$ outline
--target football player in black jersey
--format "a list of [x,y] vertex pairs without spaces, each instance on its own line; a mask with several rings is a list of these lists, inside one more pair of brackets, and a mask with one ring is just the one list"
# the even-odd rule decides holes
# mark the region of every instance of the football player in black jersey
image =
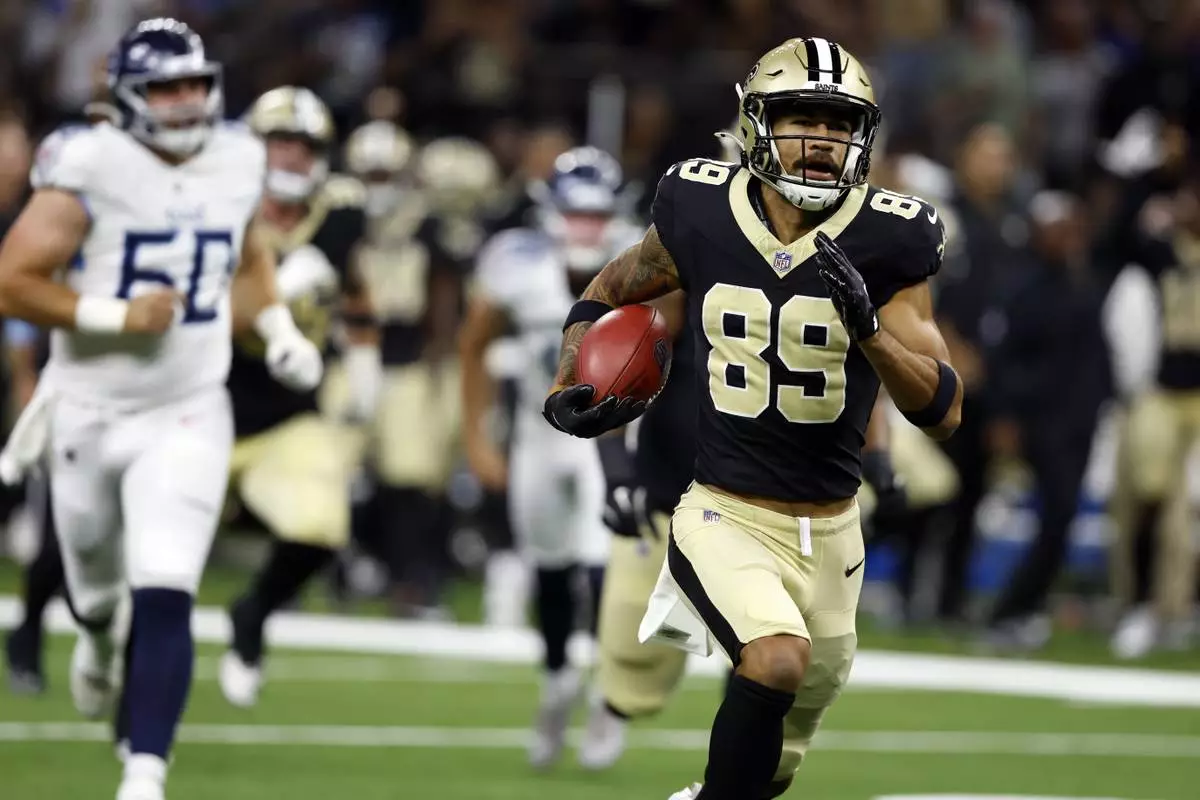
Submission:
[[544,407],[549,423],[576,436],[592,437],[637,418],[645,403],[610,397],[592,405],[594,387],[577,382],[577,355],[585,332],[608,309],[684,290],[689,332],[694,336],[699,405],[695,480],[673,513],[666,565],[643,620],[642,633],[702,653],[716,640],[736,669],[713,726],[705,781],[675,794],[675,800],[778,797],[788,787],[825,710],[841,692],[856,648],[855,619],[865,556],[856,502],[865,430],[881,381],[898,408],[930,437],[948,437],[958,425],[962,389],[932,315],[928,280],[940,267],[945,235],[935,210],[920,200],[867,186],[871,149],[881,116],[863,65],[838,45],[823,39],[792,39],[762,56],[738,91],[740,165],[693,159],[673,166],[659,183],[651,225],[642,241],[605,267],[567,317],[559,375]]
[[365,434],[355,425],[371,418],[381,379],[378,332],[369,293],[358,271],[358,250],[366,229],[365,188],[356,178],[328,174],[327,153],[334,140],[334,124],[328,108],[313,92],[303,88],[279,87],[259,97],[245,117],[252,130],[267,142],[267,178],[261,214],[265,235],[279,256],[277,283],[299,330],[323,352],[330,349],[333,326],[339,322],[345,333],[341,361],[349,385],[343,420],[321,412],[317,392],[294,393],[271,379],[264,362],[264,346],[258,335],[248,334],[236,340],[229,381],[237,439],[230,467],[231,492],[275,537],[268,559],[247,591],[232,607],[233,646],[222,660],[219,676],[225,698],[237,705],[254,704],[262,678],[263,632],[266,617],[293,599],[305,583],[327,565],[349,538],[350,486],[365,451]]

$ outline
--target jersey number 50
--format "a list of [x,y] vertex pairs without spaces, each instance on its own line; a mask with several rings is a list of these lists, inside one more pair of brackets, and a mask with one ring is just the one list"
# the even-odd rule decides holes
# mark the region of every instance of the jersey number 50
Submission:
[[[153,283],[182,291],[185,296],[183,324],[207,323],[216,318],[224,283],[232,272],[235,262],[232,231],[226,230],[199,230],[192,232],[173,230],[129,231],[125,236],[120,285],[117,294],[120,299],[129,299],[135,283]],[[186,276],[176,274],[167,268],[181,262],[191,265]]]
[[[763,290],[718,283],[705,294],[702,307],[702,326],[711,348],[707,363],[709,390],[715,409],[727,414],[752,418],[763,414],[772,400],[771,366],[762,356],[771,343],[772,305]],[[844,409],[846,384],[845,363],[851,342],[830,299],[799,295],[791,297],[779,308],[775,343],[778,359],[796,378],[796,384],[779,382],[775,389],[775,405],[784,418],[793,423],[828,423],[836,421]]]

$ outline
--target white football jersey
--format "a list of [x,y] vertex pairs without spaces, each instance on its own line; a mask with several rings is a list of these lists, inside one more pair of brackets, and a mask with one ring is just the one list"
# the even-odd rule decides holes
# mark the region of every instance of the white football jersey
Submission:
[[244,233],[260,202],[265,170],[265,146],[247,130],[237,125],[219,125],[204,148],[188,161],[172,167],[124,131],[107,124],[56,130],[40,147],[31,177],[34,188],[57,188],[75,193],[87,208],[93,223],[80,251],[61,279],[82,295],[131,298],[163,286],[176,289],[186,297],[171,329],[160,337],[88,334],[62,328],[52,332],[50,367],[58,391],[83,399],[124,408],[140,408],[182,397],[225,383],[231,359],[230,281],[239,262]]
[[[523,365],[519,386],[520,399],[515,422],[518,437],[530,426],[556,433],[542,417],[544,400],[556,377],[562,341],[562,326],[576,299],[570,287],[567,266],[554,242],[545,234],[535,229],[519,228],[500,232],[489,240],[479,254],[476,275],[476,291],[495,305],[503,308],[516,330],[515,336]],[[614,255],[640,239],[642,230],[623,225],[619,246]]]

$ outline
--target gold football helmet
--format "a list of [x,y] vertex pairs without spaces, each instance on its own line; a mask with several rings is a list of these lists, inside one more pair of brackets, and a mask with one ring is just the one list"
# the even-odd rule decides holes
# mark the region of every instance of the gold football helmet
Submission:
[[379,217],[391,211],[396,205],[402,191],[401,179],[411,163],[415,149],[411,136],[400,127],[389,121],[375,120],[358,127],[348,138],[344,150],[345,167],[367,186],[366,212],[373,217]]
[[308,146],[308,157],[279,156],[277,164],[269,148],[266,187],[267,194],[284,203],[303,202],[313,195],[323,184],[329,172],[328,155],[336,134],[333,117],[325,103],[313,91],[300,87],[284,86],[270,90],[257,99],[244,118],[253,132],[268,142],[273,139],[300,141]]
[[[865,68],[855,57],[835,43],[821,38],[794,38],[769,51],[752,67],[743,84],[736,85],[740,106],[736,131],[731,137],[742,152],[743,163],[754,175],[777,190],[792,203],[806,210],[820,210],[834,204],[846,190],[867,180],[872,146],[880,123],[880,111],[875,102],[873,87]],[[773,112],[781,105],[793,106],[804,103],[842,108],[852,116],[853,128],[841,172],[835,181],[818,181],[790,175],[781,163],[776,142],[782,139],[826,139],[844,145],[844,140],[831,137],[803,135],[775,135],[771,128]],[[719,139],[731,135],[718,133]]]
[[453,213],[471,213],[487,202],[498,189],[500,174],[496,160],[485,146],[474,140],[462,137],[445,137],[431,142],[422,149],[417,159],[416,176],[419,184],[427,190],[435,207]]

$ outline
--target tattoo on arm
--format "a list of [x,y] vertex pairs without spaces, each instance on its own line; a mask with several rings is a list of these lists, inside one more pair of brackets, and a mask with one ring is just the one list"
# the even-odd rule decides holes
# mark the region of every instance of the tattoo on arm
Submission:
[[[655,227],[651,225],[641,241],[620,254],[603,269],[583,292],[581,299],[597,300],[616,307],[649,301],[682,287],[674,260],[662,242]],[[569,386],[578,382],[576,365],[581,342],[592,323],[581,322],[573,325],[565,332],[556,383],[560,386]]]

